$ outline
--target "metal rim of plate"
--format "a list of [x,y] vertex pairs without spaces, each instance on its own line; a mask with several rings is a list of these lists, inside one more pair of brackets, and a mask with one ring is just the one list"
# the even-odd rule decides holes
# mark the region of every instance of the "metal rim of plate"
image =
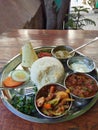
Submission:
[[[98,99],[98,92],[96,95],[91,101],[84,106],[83,107],[83,108],[72,113],[67,116],[65,116],[55,119],[51,119],[40,117],[36,117],[27,115],[23,113],[22,113],[12,106],[7,99],[7,98],[4,94],[3,90],[1,90],[0,93],[0,95],[4,105],[13,113],[17,116],[23,119],[27,120],[31,122],[42,123],[56,123],[61,122],[68,121],[80,116],[85,113],[95,104]],[[18,54],[7,63],[2,70],[1,75],[1,84],[2,86],[2,81],[4,77],[8,75],[8,73],[16,68],[21,62],[21,58],[22,58],[20,54]],[[40,47],[34,48],[36,52],[37,51],[46,50],[50,50],[55,46],[48,46],[44,47]],[[81,55],[83,54],[79,53],[77,54]]]

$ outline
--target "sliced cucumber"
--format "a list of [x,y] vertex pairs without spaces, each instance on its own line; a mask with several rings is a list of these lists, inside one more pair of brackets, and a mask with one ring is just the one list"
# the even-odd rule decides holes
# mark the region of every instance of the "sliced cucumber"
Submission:
[[25,82],[25,81],[29,80],[29,75],[26,71],[22,70],[14,70],[11,75],[13,79],[13,80],[21,82]]

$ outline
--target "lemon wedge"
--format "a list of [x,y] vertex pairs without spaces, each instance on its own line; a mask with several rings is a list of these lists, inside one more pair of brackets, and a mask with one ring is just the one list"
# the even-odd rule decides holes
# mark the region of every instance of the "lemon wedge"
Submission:
[[11,74],[12,79],[19,82],[24,82],[28,80],[29,80],[29,75],[26,71],[22,70],[14,70]]

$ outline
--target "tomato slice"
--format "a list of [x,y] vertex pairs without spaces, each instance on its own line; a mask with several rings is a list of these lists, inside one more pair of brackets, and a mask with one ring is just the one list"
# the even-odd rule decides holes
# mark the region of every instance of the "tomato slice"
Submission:
[[48,52],[39,52],[38,55],[39,58],[47,56],[50,56],[51,58],[52,54]]

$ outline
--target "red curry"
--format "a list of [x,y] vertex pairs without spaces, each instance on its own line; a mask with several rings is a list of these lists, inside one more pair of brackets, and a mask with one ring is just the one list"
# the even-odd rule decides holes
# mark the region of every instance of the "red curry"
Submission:
[[95,96],[95,94],[98,90],[98,86],[95,80],[88,75],[81,73],[76,73],[69,75],[66,80],[65,83],[66,87],[70,89],[71,93],[77,96],[82,97],[92,97],[94,94]]

